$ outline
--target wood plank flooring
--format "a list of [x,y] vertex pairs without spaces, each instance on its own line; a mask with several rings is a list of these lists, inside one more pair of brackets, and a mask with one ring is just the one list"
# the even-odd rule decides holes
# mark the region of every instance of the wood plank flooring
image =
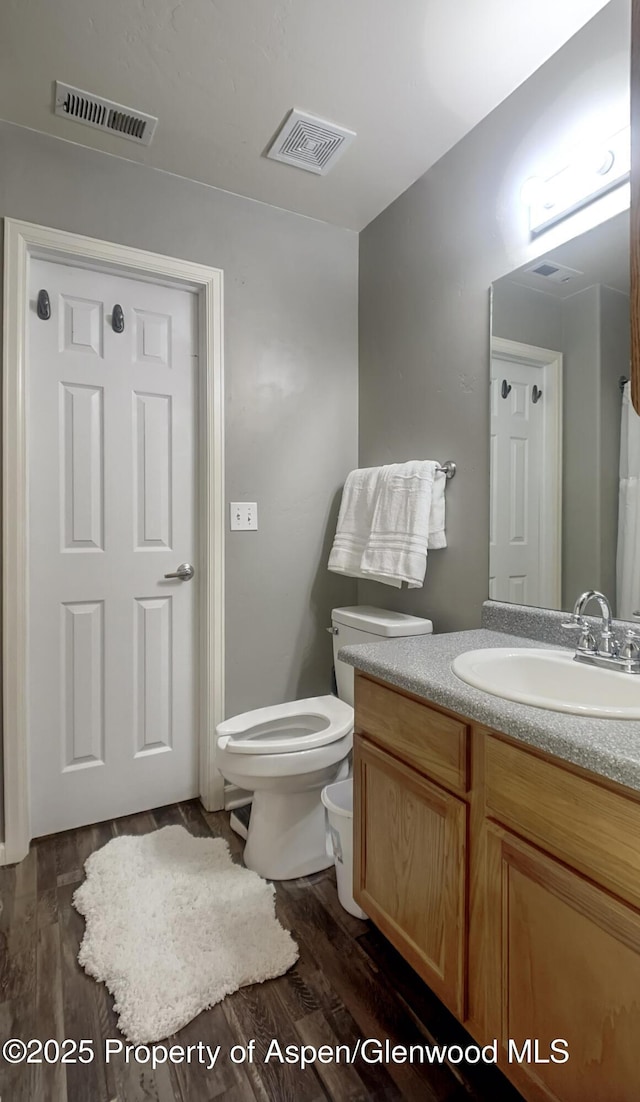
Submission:
[[[0,870],[0,1039],[92,1039],[97,1056],[91,1063],[34,1063],[11,1066],[0,1057],[0,1102],[327,1102],[395,1102],[403,1099],[412,1102],[518,1102],[520,1096],[494,1067],[475,1065],[422,1066],[408,1063],[317,1063],[303,1070],[295,1064],[262,1061],[270,1040],[275,1039],[282,1045],[353,1045],[365,1037],[398,1044],[468,1044],[471,1039],[372,924],[350,917],[338,903],[333,870],[277,885],[277,914],[284,925],[290,928],[301,950],[297,965],[281,978],[242,989],[207,1011],[167,1041],[167,1045],[222,1045],[221,1056],[211,1072],[197,1064],[166,1064],[155,1070],[120,1056],[107,1063],[103,1056],[105,1039],[120,1039],[110,994],[81,970],[76,959],[85,924],[70,903],[82,875],[87,856],[117,834],[146,833],[176,822],[198,836],[224,836],[235,859],[241,861],[243,842],[229,829],[227,813],[207,814],[196,801],[57,835],[35,842],[22,864]],[[255,1037],[257,1051],[253,1063],[234,1064],[227,1055],[233,1045],[246,1045]]]

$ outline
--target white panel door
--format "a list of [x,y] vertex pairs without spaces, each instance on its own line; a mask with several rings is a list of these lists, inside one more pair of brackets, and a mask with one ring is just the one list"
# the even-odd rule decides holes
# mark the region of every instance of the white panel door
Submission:
[[[543,604],[540,582],[542,476],[543,404],[532,400],[533,384],[540,386],[542,373],[539,368],[502,359],[493,359],[491,374],[491,462],[490,571],[489,599],[532,605]],[[512,388],[504,399],[501,392],[503,379]]]
[[[196,711],[198,575],[196,557],[196,299],[190,292],[36,259],[31,262],[28,363],[29,597],[29,663],[28,708],[32,834],[38,836],[192,797],[198,792]],[[38,319],[35,305],[39,289],[46,288],[52,305],[48,321]],[[185,561],[197,567],[192,581],[163,578]],[[124,332],[114,332],[111,312],[117,302],[124,311]]]

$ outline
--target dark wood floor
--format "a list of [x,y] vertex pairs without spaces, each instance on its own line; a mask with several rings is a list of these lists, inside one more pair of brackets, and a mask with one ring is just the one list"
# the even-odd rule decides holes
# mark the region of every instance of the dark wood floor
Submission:
[[98,1058],[90,1064],[8,1066],[0,1056],[0,1102],[288,1102],[349,1102],[408,1099],[412,1102],[516,1102],[520,1098],[495,1068],[486,1066],[428,1067],[405,1064],[371,1065],[318,1064],[303,1071],[294,1065],[264,1064],[259,1058],[265,1042],[275,1037],[281,1044],[345,1044],[364,1038],[390,1039],[394,1044],[463,1043],[469,1040],[459,1025],[371,924],[352,918],[338,905],[333,870],[277,885],[277,909],[280,920],[291,929],[301,952],[296,966],[283,977],[241,990],[201,1015],[172,1038],[170,1044],[220,1044],[224,1054],[234,1045],[258,1038],[258,1057],[252,1065],[235,1065],[222,1057],[210,1073],[197,1066],[171,1065],[152,1071],[119,1058],[107,1065],[102,1057],[105,1038],[121,1038],[108,992],[79,969],[76,958],[85,924],[70,904],[87,856],[117,834],[142,834],[169,824],[181,823],[197,836],[225,836],[237,861],[244,845],[229,829],[226,813],[207,814],[194,802],[58,835],[36,842],[22,864],[0,870],[0,1039],[93,1038]]

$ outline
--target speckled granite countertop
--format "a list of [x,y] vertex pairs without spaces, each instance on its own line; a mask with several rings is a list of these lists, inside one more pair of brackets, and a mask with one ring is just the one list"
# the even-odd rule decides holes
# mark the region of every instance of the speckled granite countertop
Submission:
[[475,630],[409,638],[390,639],[382,643],[348,646],[340,650],[339,657],[352,666],[532,746],[634,789],[640,790],[640,721],[599,719],[572,715],[516,703],[473,688],[458,678],[451,670],[451,661],[460,654],[473,649],[516,646],[526,648],[549,646],[550,643],[482,628]]

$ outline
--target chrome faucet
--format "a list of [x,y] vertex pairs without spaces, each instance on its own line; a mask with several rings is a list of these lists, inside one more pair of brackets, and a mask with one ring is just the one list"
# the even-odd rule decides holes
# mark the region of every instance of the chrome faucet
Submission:
[[[611,631],[612,612],[609,600],[599,591],[590,590],[585,592],[576,600],[570,619],[561,625],[565,628],[579,628],[581,633],[576,647],[575,660],[628,673],[640,673],[640,647],[636,641],[640,635],[631,629],[626,631],[623,646]],[[602,619],[602,628],[598,643],[591,630],[591,625],[583,613],[592,599],[598,602]]]
[[593,599],[599,603],[602,619],[602,630],[597,650],[598,654],[611,656],[616,654],[619,647],[618,642],[611,631],[612,612],[609,600],[601,592],[590,590],[582,594],[575,603],[573,612],[575,617],[582,617],[587,606]]

